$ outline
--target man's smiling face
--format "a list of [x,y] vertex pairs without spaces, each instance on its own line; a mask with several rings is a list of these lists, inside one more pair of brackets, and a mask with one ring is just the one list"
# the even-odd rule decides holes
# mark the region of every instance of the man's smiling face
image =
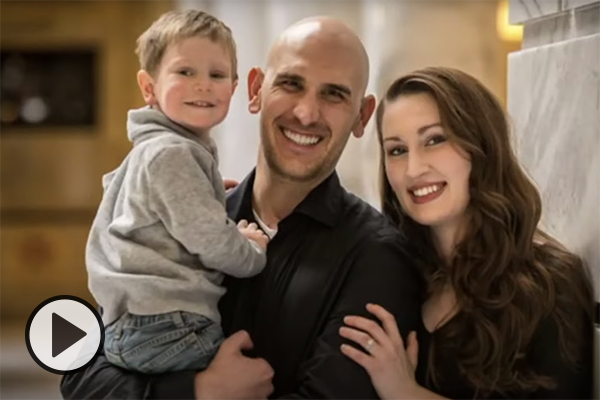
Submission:
[[270,55],[268,66],[257,93],[257,107],[252,112],[260,112],[262,149],[269,168],[281,177],[302,182],[323,180],[333,171],[352,132],[357,136],[362,135],[361,107],[366,83],[364,64],[357,60],[360,56],[352,44],[348,44],[340,37],[332,37],[313,32],[319,29],[317,21],[314,26],[307,24],[286,37],[276,47]]

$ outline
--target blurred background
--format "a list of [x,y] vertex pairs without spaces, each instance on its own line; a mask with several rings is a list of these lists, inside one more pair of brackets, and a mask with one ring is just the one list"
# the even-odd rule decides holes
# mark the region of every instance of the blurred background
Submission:
[[[267,50],[281,30],[300,19],[312,15],[330,15],[346,21],[363,39],[371,60],[370,92],[379,95],[399,75],[420,67],[441,65],[459,68],[482,80],[515,115],[515,128],[526,131],[549,111],[540,104],[538,79],[543,75],[529,59],[532,51],[545,50],[554,43],[592,37],[591,47],[597,42],[598,0],[528,0],[514,1],[502,0],[459,1],[349,0],[304,1],[300,0],[128,1],[1,1],[0,63],[1,257],[1,398],[59,398],[58,377],[47,373],[33,363],[24,346],[24,331],[28,316],[39,303],[51,296],[69,294],[94,302],[87,289],[84,253],[88,230],[101,197],[101,176],[118,166],[131,147],[125,132],[126,110],[144,105],[135,80],[139,65],[134,51],[136,38],[161,14],[171,9],[200,8],[224,20],[232,28],[238,47],[240,83],[226,121],[213,133],[220,149],[222,175],[241,180],[255,164],[258,141],[257,120],[247,112],[246,72],[253,66],[263,66]],[[373,123],[363,139],[351,139],[337,169],[346,188],[378,207],[377,182],[378,156]],[[598,118],[592,102],[584,118],[592,122],[586,148],[596,149],[591,161],[578,158],[583,169],[598,165]],[[597,250],[590,249],[590,241],[580,244],[578,232],[570,242],[589,259],[600,261]],[[515,140],[525,161],[532,154],[542,154],[538,141],[526,142]],[[598,205],[598,174],[592,171],[592,191],[583,193],[589,203]],[[593,74],[578,84],[591,90],[598,81],[598,65],[589,64]],[[598,208],[586,205],[594,213],[591,242],[598,245]],[[573,218],[567,210],[551,224],[561,237],[562,222]],[[558,68],[551,57],[540,64],[551,73]],[[598,109],[598,90],[578,94],[594,101]],[[566,112],[566,101],[551,104]],[[574,129],[571,125],[561,127],[562,136]],[[508,70],[510,62],[516,65],[514,73]],[[546,81],[544,87],[557,86]]]

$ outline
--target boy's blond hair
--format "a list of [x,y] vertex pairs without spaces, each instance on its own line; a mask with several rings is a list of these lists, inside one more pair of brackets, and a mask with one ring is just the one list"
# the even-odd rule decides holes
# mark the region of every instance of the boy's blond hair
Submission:
[[168,46],[178,41],[192,37],[202,37],[224,46],[230,55],[232,70],[232,80],[238,80],[237,67],[236,45],[230,28],[218,19],[207,13],[197,10],[185,10],[183,11],[171,11],[164,14],[158,19],[138,38],[136,53],[138,55],[141,69],[145,70],[153,77],[157,71],[164,53]]

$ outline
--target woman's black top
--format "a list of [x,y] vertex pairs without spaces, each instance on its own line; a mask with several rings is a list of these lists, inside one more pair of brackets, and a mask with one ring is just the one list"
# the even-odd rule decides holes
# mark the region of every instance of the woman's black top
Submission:
[[417,380],[421,385],[434,392],[451,399],[469,399],[480,398],[503,399],[588,399],[592,398],[593,386],[593,324],[589,323],[589,328],[581,334],[580,350],[581,357],[578,367],[573,366],[562,358],[558,344],[558,329],[555,323],[550,319],[544,320],[537,329],[529,349],[520,368],[531,368],[538,373],[552,378],[556,384],[554,389],[539,389],[533,392],[505,393],[494,392],[485,395],[475,390],[461,373],[456,362],[459,349],[451,346],[445,346],[437,352],[434,360],[436,379],[434,383],[428,373],[428,360],[433,340],[456,319],[461,317],[460,312],[453,320],[432,333],[428,332],[423,325],[418,333],[419,345],[419,359],[416,374]]

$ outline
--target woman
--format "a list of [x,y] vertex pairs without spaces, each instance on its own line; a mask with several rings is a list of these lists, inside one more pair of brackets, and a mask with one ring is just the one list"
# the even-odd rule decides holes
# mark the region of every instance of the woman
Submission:
[[541,196],[519,165],[511,148],[507,120],[500,104],[480,82],[465,73],[448,68],[427,68],[400,78],[391,85],[377,111],[377,128],[381,151],[382,204],[384,213],[404,231],[416,258],[421,262],[428,284],[428,292],[422,307],[423,331],[408,334],[406,348],[392,315],[375,304],[366,307],[383,325],[361,317],[349,316],[339,334],[363,348],[343,344],[342,352],[367,369],[381,398],[590,398],[592,377],[592,289],[580,259],[538,228],[541,211]]

